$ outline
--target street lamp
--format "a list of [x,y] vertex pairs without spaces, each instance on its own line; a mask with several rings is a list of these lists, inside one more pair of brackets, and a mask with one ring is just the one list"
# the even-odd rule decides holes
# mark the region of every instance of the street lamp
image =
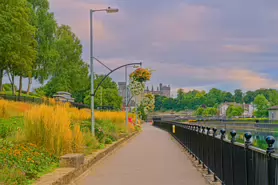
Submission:
[[104,9],[90,10],[90,64],[91,82],[91,111],[92,115],[91,120],[92,123],[91,128],[92,134],[95,135],[95,123],[94,106],[94,73],[93,62],[94,58],[93,53],[93,13],[95,12],[102,11],[106,11],[108,13],[115,13],[119,11],[120,10],[116,9],[108,7],[109,8]]

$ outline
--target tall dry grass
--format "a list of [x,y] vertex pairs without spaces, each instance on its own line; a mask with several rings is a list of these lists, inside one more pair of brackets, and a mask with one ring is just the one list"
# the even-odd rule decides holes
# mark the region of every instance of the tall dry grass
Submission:
[[57,105],[58,106],[51,106],[41,105],[39,106],[33,106],[30,110],[26,112],[24,117],[25,129],[25,136],[27,140],[39,146],[45,147],[49,152],[57,155],[61,155],[66,153],[77,152],[81,152],[83,145],[83,137],[79,126],[75,125],[73,129],[71,129],[71,122],[70,115],[66,107],[61,106]]
[[28,111],[32,106],[31,104],[20,102],[16,102],[4,100],[0,99],[0,118],[8,118],[18,116],[23,116],[24,114],[24,112]]

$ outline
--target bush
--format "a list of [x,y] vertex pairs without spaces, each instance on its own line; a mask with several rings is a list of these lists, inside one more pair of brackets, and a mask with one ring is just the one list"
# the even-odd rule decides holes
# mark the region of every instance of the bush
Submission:
[[1,181],[5,184],[27,184],[27,181],[33,179],[38,178],[40,173],[47,171],[53,166],[57,166],[58,162],[58,158],[50,155],[47,151],[42,148],[36,146],[36,145],[29,143],[22,143],[22,144],[10,142],[6,140],[0,139],[0,175],[0,185]]

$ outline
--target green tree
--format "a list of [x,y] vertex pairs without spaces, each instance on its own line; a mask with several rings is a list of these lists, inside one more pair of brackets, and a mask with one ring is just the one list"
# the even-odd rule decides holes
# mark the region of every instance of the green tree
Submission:
[[226,113],[227,117],[231,118],[236,116],[240,116],[244,113],[244,109],[240,106],[230,105],[228,108]]
[[218,109],[211,107],[209,107],[205,109],[204,110],[202,115],[205,117],[207,117],[216,116],[218,111],[216,110]]
[[[3,67],[1,67],[0,71],[3,75],[3,70],[8,71],[9,76],[12,86],[14,86],[14,76],[16,75],[20,76],[19,90],[21,94],[22,86],[22,77],[27,75],[31,70],[33,63],[36,58],[36,52],[35,48],[37,44],[36,40],[34,39],[36,30],[30,23],[31,21],[31,11],[29,5],[26,0],[1,0],[0,7],[0,19],[1,25],[0,32],[1,38],[0,45],[0,49],[1,63]],[[14,87],[13,90],[14,93]]]
[[234,98],[236,103],[243,103],[243,94],[242,90],[238,89],[237,88],[234,92]]
[[255,113],[254,113],[256,117],[260,118],[267,117],[268,115],[268,111],[267,109],[269,108],[270,104],[264,95],[260,94],[258,95],[257,95],[254,101],[254,106],[255,104],[256,109]]
[[63,25],[58,28],[56,36],[57,40],[55,44],[55,47],[58,53],[57,61],[55,64],[55,69],[52,75],[50,80],[44,88],[47,96],[51,96],[58,91],[66,91],[72,93],[79,91],[88,89],[88,78],[89,80],[88,73],[89,73],[88,66],[81,58],[82,54],[82,46],[80,41],[75,34],[71,32],[70,26]]
[[202,107],[200,107],[196,110],[195,115],[198,116],[202,116],[205,109]]
[[38,55],[37,59],[32,67],[32,71],[28,75],[28,84],[27,95],[31,91],[32,79],[33,77],[38,80],[42,84],[46,80],[47,80],[52,73],[53,72],[56,60],[57,60],[58,54],[54,45],[55,43],[55,35],[57,27],[56,20],[55,22],[54,14],[49,12],[49,4],[48,0],[28,0],[32,11],[32,19],[31,23],[37,29],[37,33],[35,38],[38,43],[38,45],[36,48]]
[[[117,84],[113,81],[111,77],[107,77],[103,82],[100,87],[97,91],[95,97],[95,107],[102,106],[112,106],[116,109],[121,109],[122,107],[122,97],[120,96],[119,95]],[[91,98],[90,93],[91,95],[90,88],[90,84],[86,95],[86,96],[84,100],[84,103],[88,105],[91,105]],[[94,83],[94,86],[95,90],[99,83],[101,82],[105,75],[96,75]]]

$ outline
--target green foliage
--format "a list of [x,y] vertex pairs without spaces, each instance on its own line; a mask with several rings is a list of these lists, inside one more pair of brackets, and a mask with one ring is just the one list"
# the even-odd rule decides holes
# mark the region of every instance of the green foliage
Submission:
[[205,109],[202,107],[200,107],[196,110],[195,115],[198,116],[202,116]]
[[[115,110],[116,109],[121,109],[122,105],[122,98],[119,94],[117,84],[113,81],[111,77],[107,77],[103,82],[100,87],[97,91],[95,97],[95,107],[102,106],[113,106]],[[84,103],[88,105],[92,104],[91,103],[91,97],[90,95],[91,93],[89,89],[90,89],[90,84],[89,87],[88,91],[87,89],[85,100],[84,98]],[[96,90],[97,85],[101,82],[101,81],[104,77],[104,75],[96,75],[95,81],[94,85]]]
[[23,128],[23,124],[24,125],[22,117],[12,117],[14,118],[6,119],[0,119],[0,138],[7,138],[7,137],[12,135],[16,133],[15,132],[19,129],[17,128]]
[[[33,144],[25,143],[22,144],[10,142],[6,140],[0,139],[0,174],[5,174],[6,178],[0,175],[0,179],[3,183],[7,184],[27,184],[31,180],[39,177],[40,173],[47,171],[52,167],[57,166],[58,162],[58,158],[54,156],[50,156],[44,149],[37,147]],[[11,171],[7,172],[7,168],[11,169]],[[11,179],[12,176],[15,176],[15,178]],[[17,174],[12,174],[15,172]]]
[[[118,128],[117,125],[109,121],[103,121],[97,120],[99,121],[96,121],[95,129],[96,139],[97,139],[99,143],[108,144],[110,144],[111,140],[113,142],[118,140],[121,129],[122,128]],[[81,125],[81,129],[84,131],[89,132],[91,129],[91,122],[89,121],[83,121]]]
[[[3,91],[12,91],[12,85],[10,84],[3,84]],[[17,88],[18,87],[14,86],[15,90],[17,90]]]
[[255,112],[255,116],[259,118],[266,117],[268,116],[268,112],[267,108],[268,109],[270,105],[268,101],[264,95],[260,94],[258,95],[257,95],[254,101],[254,104],[257,110]]
[[192,110],[196,110],[200,107],[212,107],[216,108],[221,104],[225,102],[234,102],[243,103],[243,100],[247,104],[254,102],[255,97],[260,94],[264,95],[269,102],[271,106],[278,105],[278,91],[274,89],[260,89],[253,91],[247,91],[244,95],[242,90],[238,89],[234,91],[234,96],[232,93],[213,88],[207,93],[204,91],[193,90],[188,92],[184,92],[180,89],[177,94],[177,98],[169,98],[157,95],[155,97],[155,111],[166,111],[170,110],[177,111]]
[[205,109],[204,110],[202,114],[202,116],[206,117],[215,116],[216,116],[218,111],[217,112],[217,108],[209,107]]
[[241,116],[244,112],[244,109],[240,106],[230,105],[228,108],[226,113],[229,118],[237,116]]

